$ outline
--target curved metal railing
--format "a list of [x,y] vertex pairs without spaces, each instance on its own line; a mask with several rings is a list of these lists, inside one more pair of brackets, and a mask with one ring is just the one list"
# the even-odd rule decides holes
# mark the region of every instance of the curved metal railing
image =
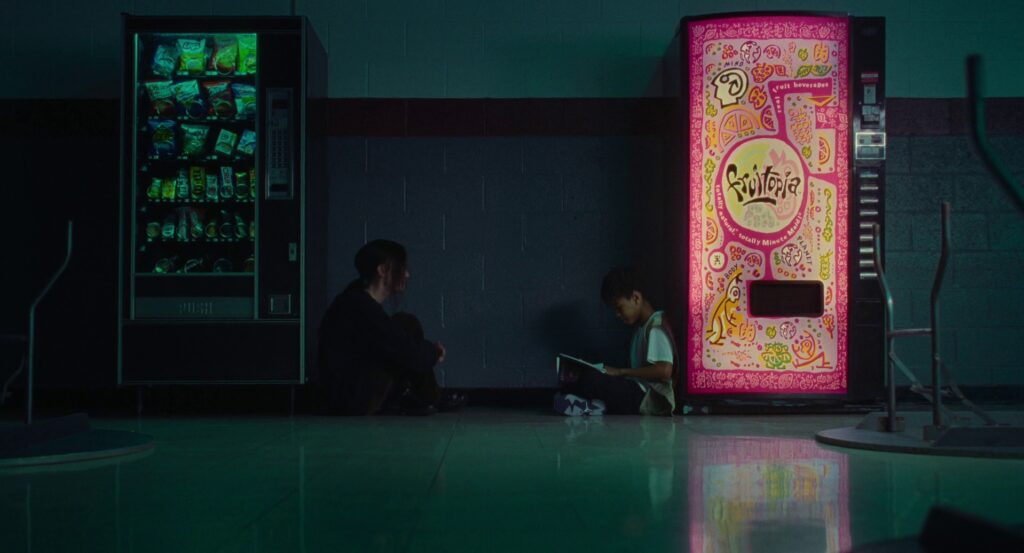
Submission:
[[1008,168],[995,154],[988,139],[985,123],[984,106],[984,96],[982,86],[982,63],[979,55],[970,55],[966,60],[968,101],[971,136],[972,141],[983,163],[996,178],[1003,188],[1013,199],[1020,210],[1024,211],[1024,188],[1012,175]]
[[28,338],[27,343],[28,357],[26,381],[26,408],[25,415],[26,425],[31,425],[33,421],[33,395],[34,373],[34,351],[35,317],[36,310],[39,304],[66,269],[71,258],[73,243],[73,221],[69,220],[67,227],[67,244],[65,256],[60,266],[31,304],[29,312]]

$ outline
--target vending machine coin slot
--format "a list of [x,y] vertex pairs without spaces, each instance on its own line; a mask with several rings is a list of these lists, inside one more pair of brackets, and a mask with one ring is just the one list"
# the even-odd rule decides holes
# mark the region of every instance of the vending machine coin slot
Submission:
[[879,72],[875,71],[861,72],[861,81],[863,85],[863,102],[866,106],[878,103],[877,102],[877,85],[879,78]]

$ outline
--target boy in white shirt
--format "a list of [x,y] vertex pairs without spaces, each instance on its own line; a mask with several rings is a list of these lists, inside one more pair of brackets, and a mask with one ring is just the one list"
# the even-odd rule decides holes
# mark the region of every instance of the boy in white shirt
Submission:
[[555,397],[555,410],[570,416],[610,413],[670,416],[675,408],[676,355],[671,330],[662,311],[656,311],[643,292],[643,286],[637,273],[632,267],[616,267],[603,278],[601,294],[603,301],[613,309],[618,318],[635,329],[630,348],[630,368],[619,368],[605,365],[605,374],[592,369],[582,368],[573,370],[574,374],[567,374],[567,381]]

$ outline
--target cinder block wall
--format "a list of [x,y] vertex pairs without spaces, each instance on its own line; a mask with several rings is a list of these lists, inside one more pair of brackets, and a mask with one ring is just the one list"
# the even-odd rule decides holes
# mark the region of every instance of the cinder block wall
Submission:
[[661,136],[480,136],[476,137],[349,137],[332,139],[329,279],[335,294],[353,277],[352,256],[365,240],[386,236],[409,247],[412,277],[408,291],[395,308],[412,311],[422,318],[428,337],[442,341],[450,353],[439,374],[446,385],[461,387],[548,387],[554,385],[554,356],[561,351],[612,363],[624,362],[629,332],[599,300],[601,276],[613,265],[641,260],[657,272],[662,267],[660,202],[664,155]]
[[[1024,216],[981,164],[966,134],[965,106],[962,101],[918,101],[903,99],[890,106],[895,134],[889,137],[886,204],[886,258],[895,298],[896,325],[902,327],[927,327],[930,323],[930,294],[939,255],[940,239],[939,202],[952,202],[951,233],[952,254],[940,301],[942,355],[961,384],[979,386],[1024,385],[1024,367],[1017,346],[1024,341],[1024,283],[1016,276],[1024,272]],[[1019,101],[1001,100],[989,109],[994,148],[1019,179],[1024,171],[1024,141],[1021,137]],[[897,352],[926,383],[930,378],[930,341],[926,338],[909,338],[898,341]]]

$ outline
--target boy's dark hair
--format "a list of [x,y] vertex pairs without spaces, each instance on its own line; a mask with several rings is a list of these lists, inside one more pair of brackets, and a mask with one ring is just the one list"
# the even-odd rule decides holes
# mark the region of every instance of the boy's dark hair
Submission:
[[405,247],[398,243],[390,240],[377,239],[366,243],[356,254],[354,261],[355,267],[359,273],[363,287],[369,287],[377,277],[377,267],[382,264],[388,265],[393,278],[397,281],[407,268],[407,253]]
[[394,321],[414,339],[420,341],[424,339],[424,333],[421,322],[419,320],[415,315],[407,312],[397,312],[392,315],[392,320]]
[[601,297],[604,302],[608,304],[614,303],[618,298],[629,298],[635,290],[646,297],[642,276],[633,266],[620,266],[612,269],[604,276],[601,288]]

